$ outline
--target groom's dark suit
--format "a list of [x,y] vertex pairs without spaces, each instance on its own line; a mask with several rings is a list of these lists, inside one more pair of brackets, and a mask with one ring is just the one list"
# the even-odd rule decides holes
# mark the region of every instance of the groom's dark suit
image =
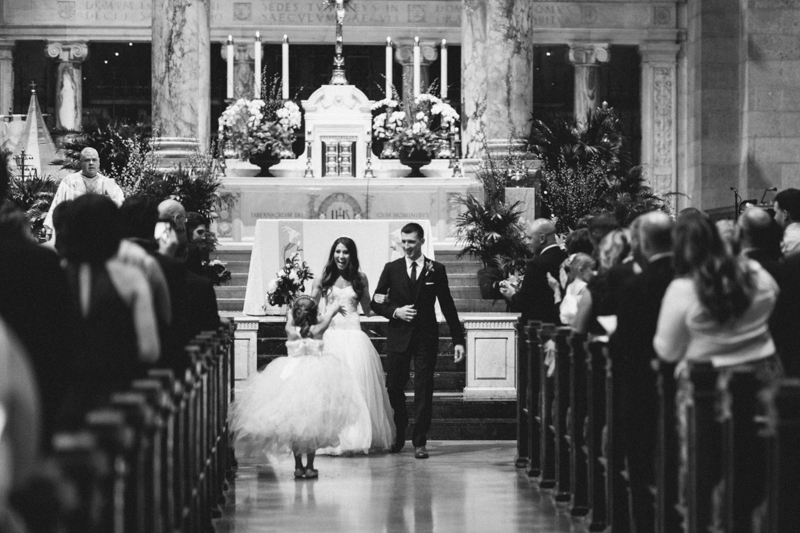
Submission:
[[[415,423],[412,439],[414,447],[425,446],[427,433],[431,424],[433,393],[434,386],[433,379],[438,349],[439,328],[435,312],[435,302],[437,298],[450,330],[454,345],[465,345],[464,333],[449,289],[445,266],[426,258],[416,283],[412,284],[406,269],[406,257],[385,264],[375,294],[389,294],[389,301],[379,304],[372,300],[371,308],[377,313],[389,319],[387,338],[387,386],[390,402],[394,410],[394,419],[397,430],[397,444],[403,444],[408,420],[404,389],[409,378],[410,362],[414,359]],[[394,317],[395,310],[406,305],[413,305],[417,313],[413,321],[407,322]]]

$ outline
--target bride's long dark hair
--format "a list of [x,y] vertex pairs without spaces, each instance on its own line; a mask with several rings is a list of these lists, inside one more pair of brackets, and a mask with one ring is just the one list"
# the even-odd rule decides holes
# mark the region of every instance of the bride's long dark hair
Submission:
[[[334,241],[330,251],[328,260],[323,270],[321,281],[322,292],[326,294],[340,276],[351,283],[359,301],[364,293],[364,285],[360,273],[360,265],[356,245],[354,241],[348,237],[339,237]],[[335,261],[334,255],[336,249],[339,244],[345,245],[349,253],[349,262],[344,271],[340,273]]]

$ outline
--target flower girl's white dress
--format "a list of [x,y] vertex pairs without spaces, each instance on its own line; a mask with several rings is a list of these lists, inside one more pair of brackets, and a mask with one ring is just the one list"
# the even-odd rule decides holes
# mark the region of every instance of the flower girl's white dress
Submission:
[[340,436],[340,443],[337,447],[320,450],[320,453],[335,454],[388,450],[395,441],[395,429],[392,410],[386,389],[384,373],[379,356],[368,336],[362,331],[358,311],[358,298],[352,286],[341,288],[333,286],[325,298],[325,305],[332,301],[338,301],[344,311],[335,315],[323,336],[325,343],[325,352],[342,361],[356,383],[367,407],[367,413],[358,413],[357,421],[345,429]]
[[263,451],[270,455],[288,451],[298,454],[312,453],[321,448],[340,445],[340,435],[346,427],[355,425],[366,411],[362,396],[349,371],[341,361],[323,350],[324,341],[308,338],[286,342],[288,356],[276,358],[262,371],[248,378],[232,404],[230,417],[231,428],[237,440],[246,442],[248,452]]

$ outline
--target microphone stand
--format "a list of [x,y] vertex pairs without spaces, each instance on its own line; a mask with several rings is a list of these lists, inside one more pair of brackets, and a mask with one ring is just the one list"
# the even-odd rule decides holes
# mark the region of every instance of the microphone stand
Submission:
[[730,190],[733,191],[734,195],[734,211],[735,215],[734,220],[738,220],[739,214],[739,206],[741,201],[741,197],[738,192],[737,188],[733,187],[730,187]]

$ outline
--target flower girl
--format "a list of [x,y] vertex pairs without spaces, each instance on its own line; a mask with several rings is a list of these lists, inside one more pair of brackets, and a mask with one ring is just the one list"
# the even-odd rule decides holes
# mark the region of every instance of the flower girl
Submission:
[[[338,445],[342,430],[355,422],[358,414],[364,407],[357,385],[344,369],[338,358],[323,354],[322,336],[336,313],[341,311],[337,303],[328,308],[323,316],[318,317],[317,306],[313,299],[306,295],[296,299],[287,315],[287,357],[278,357],[262,371],[249,378],[231,407],[231,428],[238,441],[246,442],[250,448],[256,447],[271,455],[291,450],[295,458],[295,479],[310,479],[319,477],[318,470],[313,468],[316,449]],[[307,454],[307,463],[303,465],[302,454]]]

